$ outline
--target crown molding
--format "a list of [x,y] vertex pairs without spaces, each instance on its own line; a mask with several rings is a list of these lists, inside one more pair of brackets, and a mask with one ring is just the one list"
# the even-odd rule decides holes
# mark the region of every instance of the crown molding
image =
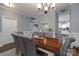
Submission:
[[23,12],[16,9],[4,6],[0,6],[0,8],[2,8],[10,11],[15,13],[20,14],[25,16],[25,14],[23,14]]

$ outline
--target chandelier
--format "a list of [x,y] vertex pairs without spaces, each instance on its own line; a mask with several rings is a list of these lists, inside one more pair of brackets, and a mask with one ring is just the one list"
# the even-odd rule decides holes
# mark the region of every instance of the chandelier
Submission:
[[41,11],[42,11],[46,14],[47,14],[49,10],[54,9],[55,5],[55,3],[39,3],[37,6],[37,8]]
[[4,5],[10,7],[14,7],[14,4],[12,3],[3,3]]

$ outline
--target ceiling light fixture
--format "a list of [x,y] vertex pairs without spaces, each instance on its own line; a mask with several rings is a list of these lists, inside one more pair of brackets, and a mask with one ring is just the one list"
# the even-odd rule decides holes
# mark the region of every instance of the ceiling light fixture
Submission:
[[13,7],[15,5],[12,3],[3,3],[4,5],[9,7]]
[[37,8],[41,11],[43,11],[46,15],[48,11],[52,9],[54,9],[55,5],[55,3],[39,3],[37,6]]

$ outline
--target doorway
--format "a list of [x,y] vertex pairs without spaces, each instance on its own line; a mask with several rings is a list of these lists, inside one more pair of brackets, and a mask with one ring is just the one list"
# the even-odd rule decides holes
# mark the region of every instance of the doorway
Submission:
[[15,18],[4,16],[2,16],[2,32],[1,39],[2,37],[1,42],[2,45],[7,44],[15,42],[14,41],[11,35],[11,33],[15,32],[16,30],[17,32],[17,19]]

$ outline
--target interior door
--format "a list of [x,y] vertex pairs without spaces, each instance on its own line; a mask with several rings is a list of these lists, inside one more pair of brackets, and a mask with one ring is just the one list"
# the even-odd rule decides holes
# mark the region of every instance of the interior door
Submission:
[[13,37],[12,39],[11,33],[15,32],[16,30],[17,32],[17,19],[9,17],[2,17],[2,40],[1,38],[2,44],[6,44],[14,42]]

